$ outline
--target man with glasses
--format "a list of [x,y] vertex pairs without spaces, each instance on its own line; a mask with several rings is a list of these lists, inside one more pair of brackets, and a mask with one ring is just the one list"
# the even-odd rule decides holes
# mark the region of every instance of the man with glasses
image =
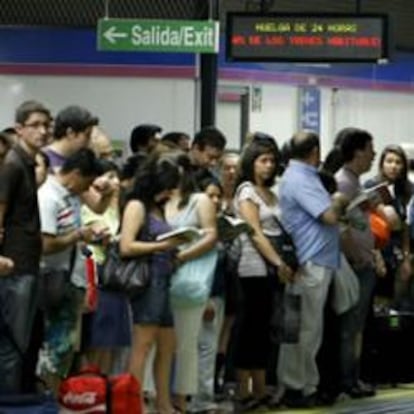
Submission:
[[9,150],[4,162],[0,167],[0,227],[3,231],[0,241],[0,254],[11,259],[14,263],[14,268],[9,275],[0,277],[0,394],[10,394],[22,392],[22,380],[23,354],[27,351],[37,306],[37,285],[42,245],[35,173],[35,156],[47,142],[51,118],[49,110],[42,104],[36,101],[26,101],[17,108],[15,118],[18,143]]

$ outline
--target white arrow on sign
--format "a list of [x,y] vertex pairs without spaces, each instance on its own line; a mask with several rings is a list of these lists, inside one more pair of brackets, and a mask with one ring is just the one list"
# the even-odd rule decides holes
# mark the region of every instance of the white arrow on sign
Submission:
[[104,38],[105,38],[112,44],[116,43],[117,39],[125,38],[129,35],[127,33],[119,32],[116,31],[116,26],[111,26],[110,28],[103,33]]

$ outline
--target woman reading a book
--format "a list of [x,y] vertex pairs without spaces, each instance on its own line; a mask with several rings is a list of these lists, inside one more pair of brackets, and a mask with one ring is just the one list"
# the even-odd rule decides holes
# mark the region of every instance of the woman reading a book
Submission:
[[[198,393],[193,397],[189,407],[190,412],[197,412],[214,413],[218,407],[214,399],[215,362],[220,333],[224,316],[224,304],[225,288],[227,284],[227,275],[225,265],[226,248],[220,239],[220,233],[218,229],[219,236],[219,240],[216,246],[218,254],[210,295],[204,310],[201,329],[198,340],[198,361],[199,365],[198,376]],[[214,204],[218,215],[220,216],[221,212],[223,191],[222,187],[215,177],[208,177],[200,181],[200,190],[205,192]]]
[[[381,253],[385,262],[386,270],[386,276],[377,280],[377,295],[381,297],[387,298],[396,304],[401,305],[401,299],[407,296],[407,283],[411,276],[411,261],[409,231],[406,221],[407,213],[407,206],[412,194],[412,187],[408,179],[408,163],[407,158],[402,148],[396,145],[390,145],[385,148],[380,157],[378,175],[364,184],[365,188],[370,188],[383,182],[388,183],[388,189],[391,196],[391,200],[383,200],[377,208],[387,217],[393,216],[397,215],[397,220],[391,218],[390,223],[393,223],[391,235],[389,242],[381,249]],[[391,205],[394,210],[390,209]]]
[[155,159],[151,159],[140,167],[135,177],[133,188],[126,205],[122,219],[120,246],[121,254],[126,257],[131,257],[143,255],[150,255],[151,277],[150,282],[143,293],[135,297],[131,301],[133,320],[133,338],[129,370],[143,384],[145,363],[153,345],[156,344],[156,350],[154,370],[156,393],[156,409],[161,414],[172,414],[174,410],[170,400],[169,383],[174,347],[174,340],[173,319],[169,299],[169,291],[170,279],[174,269],[173,260],[177,246],[186,241],[178,236],[159,241],[154,241],[157,235],[168,232],[171,228],[166,222],[164,217],[163,206],[179,182],[179,172],[177,167],[170,162]]
[[[195,227],[202,230],[201,235],[196,239],[180,247],[176,256],[177,264],[180,268],[184,263],[188,265],[197,263],[199,258],[203,257],[214,248],[217,240],[216,217],[216,207],[207,194],[194,192],[194,181],[191,171],[190,159],[186,156],[180,155],[175,158],[181,170],[179,187],[173,191],[165,206],[165,215],[169,225],[175,229],[183,227]],[[182,413],[186,411],[186,400],[188,395],[196,395],[198,391],[198,337],[201,329],[202,317],[208,298],[207,296],[204,303],[193,303],[183,307],[173,302],[172,307],[177,342],[175,360],[175,376],[174,381],[175,403]],[[200,274],[193,274],[193,278],[204,279],[205,274],[214,272],[215,261],[210,269],[199,269]]]
[[[238,337],[236,338],[235,361],[238,379],[238,394],[242,411],[253,409],[268,405],[270,399],[266,394],[266,380],[265,373],[269,360],[271,348],[269,331],[273,296],[279,280],[283,282],[293,279],[294,272],[286,265],[272,245],[270,240],[270,236],[279,236],[281,231],[274,217],[279,214],[277,197],[271,190],[277,172],[279,153],[277,145],[273,137],[263,134],[256,133],[251,142],[244,150],[241,159],[240,173],[235,196],[235,208],[237,215],[246,221],[250,225],[254,232],[252,236],[241,235],[242,247],[238,270],[242,294],[242,312],[238,315],[239,321]],[[249,385],[251,379],[253,394],[250,394]]]

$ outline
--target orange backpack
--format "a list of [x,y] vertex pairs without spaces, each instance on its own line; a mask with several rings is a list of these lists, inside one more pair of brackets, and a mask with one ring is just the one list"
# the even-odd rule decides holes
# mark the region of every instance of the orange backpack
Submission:
[[370,224],[371,230],[374,236],[375,242],[375,248],[381,249],[386,246],[390,239],[391,232],[390,227],[386,219],[374,211],[370,211]]

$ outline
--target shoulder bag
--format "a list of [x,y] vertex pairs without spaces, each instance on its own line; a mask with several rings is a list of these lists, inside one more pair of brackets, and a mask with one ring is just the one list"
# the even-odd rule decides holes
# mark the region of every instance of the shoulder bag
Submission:
[[298,270],[299,266],[298,258],[296,252],[296,248],[292,238],[290,234],[286,230],[277,216],[273,216],[281,231],[281,234],[278,236],[273,236],[269,238],[273,246],[285,264],[289,266],[294,272]]
[[72,247],[70,258],[69,269],[58,269],[50,267],[45,267],[40,269],[39,304],[42,309],[46,310],[56,308],[61,304],[70,281],[77,255],[77,247],[76,245]]
[[201,305],[206,302],[209,297],[216,267],[218,254],[216,248],[213,249],[197,257],[182,264],[172,275],[170,289],[170,297],[172,305],[176,307],[189,307]]
[[290,283],[283,289],[278,289],[274,294],[272,308],[272,314],[270,322],[270,337],[273,344],[279,344],[284,343],[293,344],[298,343],[301,325],[301,317],[302,301],[300,292],[297,291],[297,287]]
[[341,253],[341,260],[339,269],[337,269],[332,280],[333,290],[332,288],[331,303],[336,314],[341,314],[347,311],[356,305],[358,302],[360,294],[360,284],[357,276],[343,253]]
[[[149,284],[150,280],[150,255],[143,255],[127,258],[121,257],[119,247],[119,241],[114,241],[109,244],[106,253],[106,258],[102,270],[100,281],[103,288],[107,290],[123,292],[132,297],[142,293]],[[140,240],[149,240],[148,227],[148,217],[147,215],[141,235]]]

